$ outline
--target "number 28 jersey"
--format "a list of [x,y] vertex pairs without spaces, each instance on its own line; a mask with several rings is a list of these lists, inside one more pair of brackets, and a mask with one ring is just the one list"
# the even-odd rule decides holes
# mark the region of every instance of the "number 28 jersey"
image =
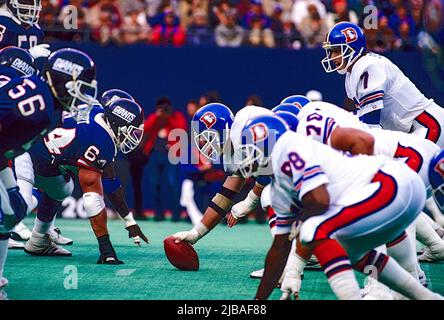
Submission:
[[273,178],[271,189],[272,206],[277,216],[277,234],[283,234],[290,231],[291,222],[295,221],[298,217],[294,208],[300,208],[304,195],[320,186],[325,184],[330,196],[330,206],[347,206],[355,202],[360,196],[361,187],[367,185],[378,171],[389,159],[383,156],[368,156],[362,155],[350,157],[314,140],[291,131],[288,131],[280,137],[273,148],[272,156]]
[[69,171],[77,173],[78,168],[84,168],[101,173],[109,163],[113,161],[117,151],[113,138],[113,134],[111,130],[104,120],[103,108],[100,106],[94,106],[92,110],[84,114],[76,120],[71,117],[65,117],[64,121],[62,126],[55,129],[48,134],[37,144],[30,151],[37,174],[46,175],[54,174],[56,170],[61,170],[63,174]]
[[54,101],[49,88],[40,78],[34,76],[10,78],[7,72],[0,72],[0,157],[4,159],[11,159],[28,150],[32,144],[44,135],[50,127],[57,119],[54,109]]

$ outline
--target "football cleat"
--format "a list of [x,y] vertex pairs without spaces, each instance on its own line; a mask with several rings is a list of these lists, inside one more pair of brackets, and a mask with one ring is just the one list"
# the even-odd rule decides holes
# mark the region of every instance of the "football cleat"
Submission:
[[444,250],[441,248],[426,247],[421,255],[418,256],[418,261],[423,262],[433,262],[444,261]]
[[8,300],[7,295],[5,290],[4,290],[5,288],[8,284],[8,280],[6,278],[2,277],[0,277],[0,301],[4,300]]
[[28,241],[31,236],[31,230],[22,222],[21,222],[17,224],[11,232],[11,237],[13,240],[20,241]]
[[25,245],[24,243],[16,241],[10,238],[8,241],[8,249],[24,249]]
[[421,284],[421,285],[427,288],[428,286],[428,281],[424,271],[419,267],[419,264],[417,269],[419,281]]
[[255,271],[254,271],[250,273],[250,278],[262,279],[260,278],[262,278],[264,273],[264,269],[260,269]]
[[59,246],[53,242],[48,234],[43,235],[35,232],[33,232],[31,238],[26,242],[24,250],[27,254],[39,256],[72,256],[71,252]]
[[368,281],[364,288],[365,289],[361,289],[361,295],[363,300],[394,300],[394,297],[391,290],[386,286],[371,277],[368,277]]
[[51,239],[55,244],[60,245],[71,245],[73,244],[73,240],[69,238],[62,236],[59,228],[53,228],[55,229],[50,229],[50,231],[48,233]]
[[124,262],[119,260],[115,254],[113,255],[108,255],[110,256],[102,255],[100,256],[97,262],[97,264],[104,264],[115,265],[124,264]]

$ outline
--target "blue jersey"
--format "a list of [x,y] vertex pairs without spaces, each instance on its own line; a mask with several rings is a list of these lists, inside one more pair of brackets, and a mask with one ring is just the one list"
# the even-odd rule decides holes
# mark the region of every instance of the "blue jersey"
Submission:
[[4,74],[0,74],[0,158],[12,159],[18,155],[28,150],[31,146],[38,138],[47,133],[55,118],[54,101],[48,85],[43,82],[40,78],[34,76],[10,78],[5,70]]
[[14,46],[29,50],[31,48],[43,42],[44,33],[40,27],[36,25],[32,26],[28,26],[23,24],[14,17],[13,17],[9,11],[4,9],[0,11],[0,49],[9,46]]
[[83,114],[77,118],[77,123],[74,118],[70,117],[65,118],[62,126],[55,129],[46,136],[29,151],[32,158],[36,174],[44,176],[51,176],[57,174],[71,172],[77,173],[78,168],[84,168],[102,173],[106,166],[113,161],[117,151],[113,138],[113,133],[105,121],[102,107],[96,105],[92,110]]

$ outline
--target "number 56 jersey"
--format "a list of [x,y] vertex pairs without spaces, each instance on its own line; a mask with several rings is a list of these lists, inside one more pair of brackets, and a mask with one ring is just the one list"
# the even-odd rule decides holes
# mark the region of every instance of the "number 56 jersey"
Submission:
[[49,88],[40,78],[34,76],[25,78],[19,77],[12,79],[2,73],[0,76],[0,159],[12,159],[29,149],[33,143],[37,141],[56,120],[54,108],[54,101]]
[[42,176],[53,176],[62,173],[72,172],[76,174],[79,168],[83,168],[102,173],[107,164],[113,161],[117,151],[113,138],[113,134],[111,129],[106,123],[104,119],[103,108],[99,106],[95,106],[92,110],[84,114],[76,120],[71,117],[66,117],[62,126],[55,129],[48,134],[37,144],[29,151],[34,165],[35,174]]

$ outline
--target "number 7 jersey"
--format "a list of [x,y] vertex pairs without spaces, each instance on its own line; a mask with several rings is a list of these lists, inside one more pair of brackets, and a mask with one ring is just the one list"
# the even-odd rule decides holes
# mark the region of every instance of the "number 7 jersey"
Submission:
[[65,173],[69,171],[77,173],[78,168],[84,168],[101,173],[109,163],[113,161],[117,151],[113,138],[113,134],[111,130],[104,120],[103,108],[100,106],[95,106],[92,110],[85,113],[76,120],[71,117],[66,117],[62,126],[55,129],[49,133],[36,145],[29,152],[33,161],[36,173],[43,176],[50,176],[60,172]]

